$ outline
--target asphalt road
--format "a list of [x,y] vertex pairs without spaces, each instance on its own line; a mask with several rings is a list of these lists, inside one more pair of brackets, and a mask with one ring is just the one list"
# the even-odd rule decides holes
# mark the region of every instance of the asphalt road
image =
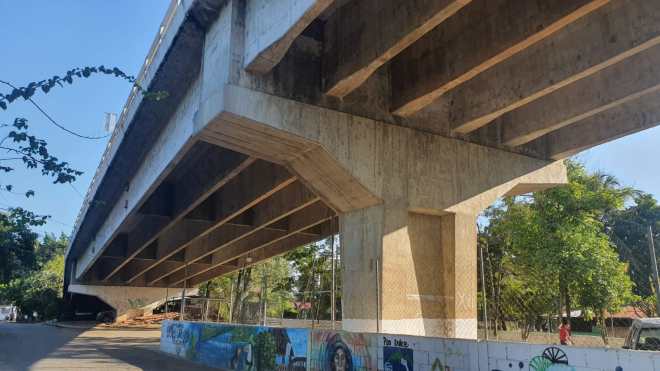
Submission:
[[190,370],[213,370],[192,363],[176,359],[158,352],[159,331],[149,330],[79,329],[67,329],[39,324],[20,324],[0,322],[0,371],[49,370],[69,371],[84,370],[102,371],[107,370],[163,370],[167,371]]

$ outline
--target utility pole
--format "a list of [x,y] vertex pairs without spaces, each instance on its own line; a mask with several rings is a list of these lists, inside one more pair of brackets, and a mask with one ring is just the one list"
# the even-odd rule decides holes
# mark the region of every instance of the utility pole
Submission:
[[652,268],[654,276],[654,286],[656,297],[656,316],[660,316],[660,282],[657,263],[654,245],[653,232],[652,226],[649,224],[648,235],[649,246]]

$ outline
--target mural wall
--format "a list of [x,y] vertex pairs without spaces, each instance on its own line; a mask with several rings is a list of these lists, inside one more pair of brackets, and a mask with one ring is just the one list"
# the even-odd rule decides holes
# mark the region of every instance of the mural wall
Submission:
[[299,329],[271,328],[255,326],[238,326],[203,323],[196,323],[173,321],[167,321],[163,323],[161,334],[161,350],[170,354],[209,366],[223,369],[240,371],[259,370],[303,371],[307,370],[307,350],[309,339],[309,329]]
[[224,370],[329,371],[563,371],[660,371],[660,352],[629,351],[620,349],[588,348],[513,343],[476,341],[382,334],[266,327],[166,321],[162,326],[161,339],[161,350],[176,356]]

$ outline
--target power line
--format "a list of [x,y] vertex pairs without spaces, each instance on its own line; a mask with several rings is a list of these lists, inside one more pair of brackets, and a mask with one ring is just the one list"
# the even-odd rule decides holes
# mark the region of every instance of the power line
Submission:
[[[70,134],[83,139],[93,140],[97,140],[107,138],[111,134],[107,134],[103,136],[88,136],[77,133],[69,129],[58,123],[38,104],[31,98],[28,98],[28,101],[33,105],[53,124],[60,129]],[[14,85],[4,80],[0,80],[0,82],[14,89],[18,89]]]

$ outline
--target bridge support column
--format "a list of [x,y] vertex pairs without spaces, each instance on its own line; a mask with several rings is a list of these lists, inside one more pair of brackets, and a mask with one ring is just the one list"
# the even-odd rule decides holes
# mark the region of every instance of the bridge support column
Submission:
[[343,271],[343,328],[347,330],[475,339],[477,335],[476,304],[477,285],[476,232],[476,216],[459,213],[453,214],[433,215],[410,212],[403,206],[386,204],[344,214],[341,218],[342,257]]

